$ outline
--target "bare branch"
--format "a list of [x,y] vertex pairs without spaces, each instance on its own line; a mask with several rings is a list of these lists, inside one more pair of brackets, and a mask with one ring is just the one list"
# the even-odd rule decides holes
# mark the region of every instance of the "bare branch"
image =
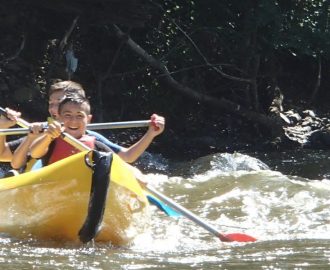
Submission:
[[[208,67],[209,67],[219,74],[223,77],[231,80],[249,83],[249,84],[253,83],[253,80],[239,77],[229,75],[222,71],[222,70],[221,66],[217,67],[209,62],[208,60],[203,54],[199,48],[189,35],[178,25],[174,19],[170,18],[171,21],[177,28],[186,38],[192,45],[196,51],[200,56]],[[163,9],[160,5],[156,4],[155,5],[157,6],[163,10]]]
[[79,17],[78,15],[73,21],[70,27],[65,34],[59,45],[59,50],[62,51],[63,51],[64,47],[67,45],[68,41],[68,40],[74,29],[78,21]]
[[244,82],[248,83],[252,83],[252,80],[238,77],[229,75],[222,71],[221,66],[220,64],[219,68],[214,65],[211,64],[208,60],[202,53],[196,44],[188,34],[173,20],[172,21],[183,34],[190,42],[197,52],[199,54],[206,64],[206,65],[225,78],[236,81]]
[[[207,64],[201,64],[199,65],[195,65],[188,67],[180,69],[173,71],[170,72],[170,74],[175,74],[189,70],[191,70],[200,68],[211,67]],[[213,64],[212,66],[216,67],[219,66],[228,66],[233,67],[233,65],[229,64]],[[161,77],[166,75],[165,74],[161,74],[157,77]]]
[[0,64],[8,63],[9,62],[17,58],[23,49],[24,49],[26,40],[26,38],[24,34],[22,37],[22,40],[19,48],[16,53],[12,56],[5,59],[1,61],[0,60]]

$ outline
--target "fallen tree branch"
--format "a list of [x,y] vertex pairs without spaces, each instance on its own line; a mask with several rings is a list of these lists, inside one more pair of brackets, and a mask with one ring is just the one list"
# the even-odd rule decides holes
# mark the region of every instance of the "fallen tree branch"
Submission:
[[165,65],[146,52],[145,50],[136,43],[116,25],[113,25],[115,33],[120,40],[124,40],[131,50],[133,51],[148,63],[152,67],[162,73],[164,82],[168,84],[172,88],[193,99],[210,104],[218,109],[220,108],[228,112],[239,116],[250,121],[260,124],[270,130],[273,136],[280,136],[284,135],[282,125],[280,120],[276,118],[271,118],[263,114],[248,110],[239,105],[224,98],[219,99],[196,91],[191,88],[180,83],[173,78]]

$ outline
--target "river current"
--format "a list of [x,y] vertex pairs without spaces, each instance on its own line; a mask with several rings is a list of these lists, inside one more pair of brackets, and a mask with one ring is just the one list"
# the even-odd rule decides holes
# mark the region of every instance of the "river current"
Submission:
[[91,243],[85,246],[66,245],[48,242],[39,242],[32,239],[20,240],[4,235],[0,237],[0,265],[1,269],[150,269],[330,269],[330,151],[303,150],[281,153],[222,153],[210,155],[188,162],[176,162],[167,160],[159,156],[145,156],[139,165],[146,173],[149,180],[155,188],[196,214],[210,224],[218,228],[221,233],[244,233],[255,237],[258,241],[251,243],[225,243],[184,217],[176,218],[167,216],[153,205],[151,209],[150,228],[143,234],[138,236],[129,247],[114,247],[110,245]]

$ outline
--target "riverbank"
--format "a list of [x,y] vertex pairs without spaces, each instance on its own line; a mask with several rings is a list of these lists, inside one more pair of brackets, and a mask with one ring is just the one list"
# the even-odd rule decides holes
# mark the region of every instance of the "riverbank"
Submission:
[[[167,121],[164,133],[157,137],[147,151],[153,153],[161,153],[165,158],[179,160],[191,160],[214,153],[225,153],[242,152],[247,153],[257,152],[288,151],[301,149],[305,148],[323,150],[330,149],[330,141],[329,122],[330,116],[327,110],[327,106],[317,109],[308,109],[290,104],[289,109],[283,111],[283,118],[287,118],[288,123],[283,120],[283,137],[279,138],[273,138],[269,132],[264,130],[259,126],[241,120],[227,115],[216,119],[206,119],[203,121],[191,123],[186,122],[179,126],[170,117],[166,117]],[[118,130],[104,131],[111,140],[125,146],[129,146],[143,136],[145,129],[130,129],[128,130]]]

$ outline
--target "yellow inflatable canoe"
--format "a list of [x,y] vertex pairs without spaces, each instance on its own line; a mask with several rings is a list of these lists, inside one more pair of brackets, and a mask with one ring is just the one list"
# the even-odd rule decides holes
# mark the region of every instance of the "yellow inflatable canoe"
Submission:
[[[16,176],[0,179],[0,232],[19,238],[33,238],[45,240],[68,241],[80,242],[79,233],[89,215],[92,178],[93,170],[86,164],[86,158],[92,154],[85,151],[52,164],[43,168]],[[110,173],[110,182],[100,224],[95,241],[110,242],[115,245],[126,245],[138,234],[142,232],[148,224],[148,202],[141,187],[128,167],[117,155],[113,154]]]

